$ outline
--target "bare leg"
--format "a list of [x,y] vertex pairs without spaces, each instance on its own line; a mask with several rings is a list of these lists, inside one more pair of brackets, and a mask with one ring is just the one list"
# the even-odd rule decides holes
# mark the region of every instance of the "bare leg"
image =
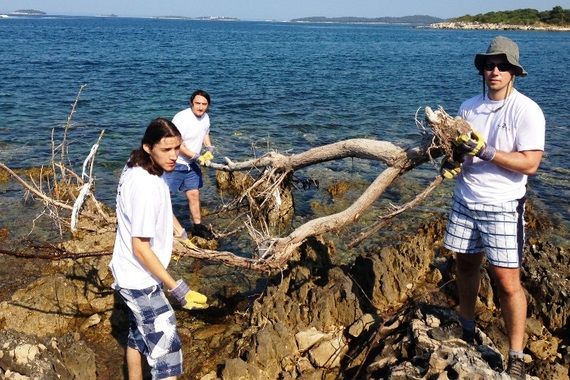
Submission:
[[499,292],[500,305],[509,340],[510,348],[515,351],[522,351],[523,349],[527,310],[527,302],[525,293],[520,280],[520,268],[502,268],[493,266],[492,270]]
[[128,370],[128,380],[143,380],[142,361],[142,357],[139,351],[131,347],[127,347],[126,353],[126,357]]
[[458,290],[460,308],[459,311],[459,315],[466,319],[474,319],[476,302],[480,286],[480,269],[483,258],[483,253],[476,254],[456,254],[457,264],[457,279],[456,279]]
[[201,215],[200,204],[199,189],[189,190],[185,193],[188,200],[190,213],[192,219],[194,224],[201,224]]

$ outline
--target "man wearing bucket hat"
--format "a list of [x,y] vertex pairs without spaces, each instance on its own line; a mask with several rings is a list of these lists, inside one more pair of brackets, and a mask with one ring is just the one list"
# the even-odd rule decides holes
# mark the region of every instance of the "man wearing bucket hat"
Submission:
[[524,241],[524,220],[523,216],[527,177],[536,173],[543,155],[545,135],[545,119],[542,111],[537,104],[514,88],[515,78],[528,75],[519,61],[519,50],[517,44],[508,38],[499,35],[492,40],[485,53],[476,54],[474,64],[483,79],[483,93],[465,101],[459,109],[459,115],[471,124],[472,132],[459,137],[455,143],[457,152],[463,161],[452,174],[446,173],[448,178],[459,172],[453,197],[453,203],[445,233],[444,246],[456,253],[457,265],[457,283],[459,298],[459,316],[465,340],[475,342],[475,306],[480,285],[480,268],[485,254],[489,264],[489,269],[497,286],[502,312],[510,347],[507,372],[514,378],[525,378],[523,354],[527,306],[525,294],[520,279]]

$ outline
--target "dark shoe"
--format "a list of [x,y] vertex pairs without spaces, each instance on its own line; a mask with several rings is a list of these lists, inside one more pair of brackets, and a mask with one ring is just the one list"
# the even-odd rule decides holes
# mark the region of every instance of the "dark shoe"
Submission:
[[192,235],[195,236],[200,237],[207,240],[210,240],[214,238],[214,236],[210,230],[205,226],[202,224],[194,224],[193,227],[192,231]]
[[523,359],[510,357],[508,362],[507,373],[512,379],[519,380],[525,380],[526,378],[525,364]]

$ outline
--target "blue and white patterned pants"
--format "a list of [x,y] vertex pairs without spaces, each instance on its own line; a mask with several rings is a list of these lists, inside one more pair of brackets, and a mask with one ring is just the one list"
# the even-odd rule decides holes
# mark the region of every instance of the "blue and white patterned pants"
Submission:
[[499,204],[468,204],[454,197],[452,207],[446,228],[444,243],[445,247],[457,253],[470,254],[482,252],[486,252],[487,258],[492,265],[500,267],[517,268],[521,267],[524,244],[524,198]]
[[162,287],[158,285],[139,290],[121,288],[115,285],[115,289],[131,310],[128,340],[128,346],[137,350],[146,356],[153,379],[159,379],[181,375],[183,371],[182,366],[182,357],[181,342],[176,329],[176,322],[174,311],[164,293]]

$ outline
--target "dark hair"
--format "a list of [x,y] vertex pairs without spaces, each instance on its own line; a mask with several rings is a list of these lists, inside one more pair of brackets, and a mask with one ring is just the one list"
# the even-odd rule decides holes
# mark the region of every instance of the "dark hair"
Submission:
[[195,91],[194,91],[191,96],[190,99],[190,105],[194,104],[193,103],[194,98],[199,95],[199,96],[203,96],[207,101],[209,106],[211,101],[210,96],[206,91],[199,89]]
[[150,154],[145,151],[143,147],[144,145],[148,145],[151,149],[164,138],[171,137],[181,137],[180,132],[172,122],[164,118],[157,118],[152,120],[146,129],[139,148],[132,151],[127,166],[130,168],[137,166],[141,167],[150,173],[150,174],[159,176],[163,174],[163,169],[154,163]]

